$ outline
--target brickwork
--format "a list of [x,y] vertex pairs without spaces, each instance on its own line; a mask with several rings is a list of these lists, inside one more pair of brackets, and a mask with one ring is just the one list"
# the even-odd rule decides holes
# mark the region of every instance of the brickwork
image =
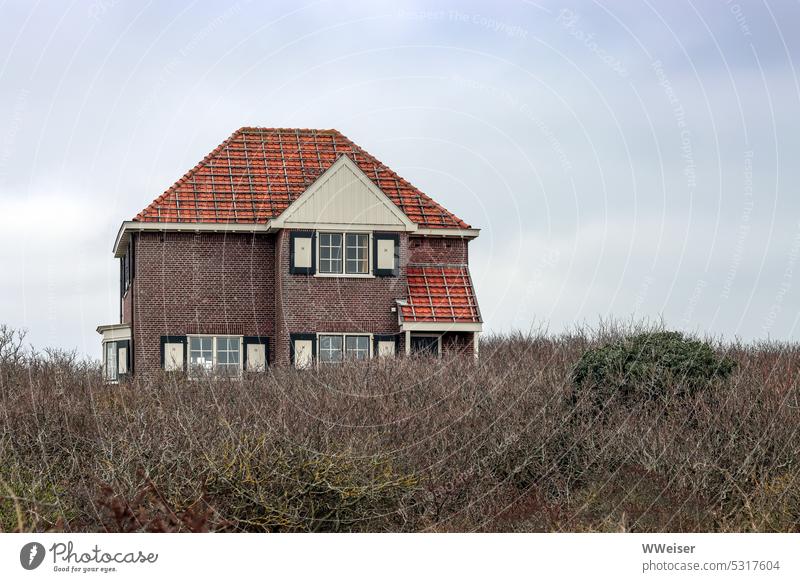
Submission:
[[409,243],[409,262],[414,263],[435,263],[468,264],[468,243],[467,239],[451,238],[415,237],[411,237]]
[[273,343],[275,330],[274,269],[274,235],[165,233],[141,233],[136,236],[136,273],[133,281],[134,365],[136,374],[160,369],[160,339],[162,335],[183,335],[193,333],[204,333],[267,336]]
[[[400,236],[400,269],[398,277],[330,277],[290,274],[289,230],[274,234],[171,233],[144,232],[135,235],[135,276],[130,290],[122,300],[123,322],[133,323],[134,369],[137,374],[157,371],[160,367],[160,338],[165,335],[208,334],[259,335],[270,338],[270,364],[289,365],[289,334],[296,333],[339,332],[346,333],[399,334],[395,301],[407,296],[406,266],[408,262],[466,263],[467,241],[420,238],[411,239],[402,232]],[[472,334],[452,334],[443,337],[443,350],[447,353],[457,350],[472,351]],[[404,335],[398,334],[397,354],[404,353]],[[422,244],[410,249],[409,240],[419,240]]]
[[133,307],[133,295],[132,288],[129,288],[126,292],[121,301],[121,323],[133,324],[133,315],[132,311]]
[[[289,274],[289,231],[281,231],[276,246],[280,276],[277,294],[278,316],[278,330],[276,346],[276,363],[289,364],[289,333],[335,332],[352,333],[393,334],[399,332],[398,315],[391,310],[396,306],[396,300],[404,298],[407,293],[405,270],[408,254],[408,236],[400,235],[400,271],[398,277],[330,277]],[[404,350],[402,337],[397,346],[398,353]]]

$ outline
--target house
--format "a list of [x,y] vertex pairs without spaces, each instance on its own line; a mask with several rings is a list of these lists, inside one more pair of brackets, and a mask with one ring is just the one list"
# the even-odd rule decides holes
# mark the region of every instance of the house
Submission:
[[106,380],[161,370],[193,373],[203,370],[232,375],[265,370],[268,365],[310,366],[353,358],[388,357],[396,354],[469,352],[477,355],[482,322],[469,270],[468,245],[479,233],[336,130],[242,128],[233,134],[130,221],[122,222],[112,251],[120,263],[120,323],[99,326]]

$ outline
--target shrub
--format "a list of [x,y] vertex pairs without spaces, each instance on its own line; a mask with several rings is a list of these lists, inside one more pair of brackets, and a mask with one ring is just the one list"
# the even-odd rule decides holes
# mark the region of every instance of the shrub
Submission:
[[206,485],[212,505],[235,523],[235,529],[247,531],[296,532],[374,531],[382,529],[380,523],[402,515],[405,498],[417,488],[418,480],[415,476],[397,471],[388,458],[378,456],[366,458],[342,454],[329,454],[310,451],[302,447],[285,445],[265,446],[265,441],[254,439],[221,454],[219,466],[213,460]]
[[171,377],[142,378],[118,385],[104,385],[100,366],[27,350],[22,360],[0,358],[0,529],[7,531],[486,531],[799,531],[800,427],[800,344],[727,344],[738,365],[725,383],[714,373],[709,391],[669,407],[632,406],[619,398],[606,401],[601,423],[596,414],[578,414],[589,401],[570,402],[575,366],[589,348],[611,344],[647,331],[641,327],[605,327],[598,331],[583,327],[562,336],[526,335],[483,338],[479,365],[466,367],[460,359],[353,362],[303,372],[274,366],[269,373],[242,379],[197,382]]
[[572,378],[577,395],[588,392],[593,405],[604,407],[609,402],[618,398],[627,403],[637,403],[657,401],[665,402],[674,397],[688,396],[707,387],[714,379],[725,379],[731,374],[735,366],[734,361],[727,357],[719,357],[708,343],[684,337],[680,332],[662,331],[638,334],[622,338],[604,346],[586,351],[573,370]]

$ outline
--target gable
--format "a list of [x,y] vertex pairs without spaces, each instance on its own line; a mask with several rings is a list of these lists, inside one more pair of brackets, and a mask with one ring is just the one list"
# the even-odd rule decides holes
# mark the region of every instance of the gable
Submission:
[[292,228],[317,228],[351,226],[366,226],[397,230],[416,230],[416,226],[359,168],[349,157],[343,155],[327,170],[295,201],[276,220],[274,226]]

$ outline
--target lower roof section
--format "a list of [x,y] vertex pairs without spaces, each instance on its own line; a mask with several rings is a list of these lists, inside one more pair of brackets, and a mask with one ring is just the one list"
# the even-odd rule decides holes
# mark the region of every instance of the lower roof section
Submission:
[[464,264],[409,264],[406,270],[408,290],[407,300],[398,301],[398,310],[399,322],[402,330],[431,331],[481,331],[482,321],[468,266]]

